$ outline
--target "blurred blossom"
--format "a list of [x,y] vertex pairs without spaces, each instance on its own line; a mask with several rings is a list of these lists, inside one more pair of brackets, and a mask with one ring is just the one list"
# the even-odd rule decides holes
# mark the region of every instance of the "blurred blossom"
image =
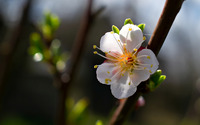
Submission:
[[36,55],[35,53],[33,57],[34,61],[38,62],[42,60],[43,59],[43,55],[40,53],[36,53]]

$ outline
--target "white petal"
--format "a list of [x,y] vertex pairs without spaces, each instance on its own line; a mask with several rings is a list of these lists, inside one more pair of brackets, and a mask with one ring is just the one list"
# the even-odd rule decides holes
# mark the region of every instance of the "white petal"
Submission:
[[132,82],[128,74],[128,72],[123,75],[125,76],[123,76],[116,81],[116,82],[111,84],[111,91],[114,97],[120,99],[127,98],[135,93],[137,89],[136,87]]
[[116,74],[118,70],[118,68],[112,63],[102,63],[102,64],[98,66],[97,71],[96,69],[97,78],[100,83],[109,85],[113,83],[115,79],[116,78],[112,76],[116,76]]
[[[159,63],[154,53],[149,49],[144,49],[140,51],[137,55],[138,60],[143,64],[149,64],[149,65],[145,67],[148,67],[146,68],[150,70],[150,74],[152,74],[157,70]],[[140,56],[143,56],[141,59]]]
[[117,40],[119,40],[119,35],[115,33],[108,32],[103,36],[101,37],[100,44],[100,49],[104,52],[109,52],[109,51],[121,53],[122,55],[122,51],[120,47],[120,44],[123,44]]
[[[121,41],[127,44],[127,51],[128,49],[130,53],[131,51],[132,53],[133,49],[139,49],[142,43],[143,39],[143,34],[141,30],[138,26],[132,24],[128,24],[124,26],[123,25],[122,30],[121,28],[119,35],[120,33],[120,37]],[[131,28],[131,32],[130,30]]]
[[132,75],[130,77],[132,81],[132,83],[136,86],[138,86],[142,81],[146,81],[150,76],[150,72],[147,70],[134,70]]

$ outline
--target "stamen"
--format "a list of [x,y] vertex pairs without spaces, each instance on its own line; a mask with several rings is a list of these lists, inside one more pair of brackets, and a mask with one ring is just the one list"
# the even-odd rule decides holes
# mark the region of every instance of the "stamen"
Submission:
[[[134,48],[134,49],[141,45],[145,40],[143,40],[137,44]],[[136,50],[136,52],[137,52],[137,51]],[[134,54],[135,54],[135,53],[134,52]]]
[[145,57],[148,57],[148,55],[140,55],[142,56],[138,56],[137,59]]
[[109,58],[105,56],[100,54],[96,51],[93,52],[93,53],[98,55],[108,60],[114,61],[118,61],[115,59]]
[[[132,29],[130,27],[129,30],[126,36],[126,37],[125,41],[126,39],[125,43],[126,49],[127,47],[127,43],[126,45],[127,41],[128,35]],[[131,30],[130,31],[130,29],[131,29]]]
[[116,39],[113,33],[110,34],[113,34],[113,36],[115,40],[119,46],[122,52],[124,53],[124,50],[122,45],[121,42],[120,42]]

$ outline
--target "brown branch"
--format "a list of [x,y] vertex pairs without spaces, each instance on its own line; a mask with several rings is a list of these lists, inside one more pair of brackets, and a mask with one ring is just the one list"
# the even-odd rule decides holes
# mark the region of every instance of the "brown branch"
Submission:
[[6,51],[2,51],[4,60],[2,60],[2,62],[0,66],[0,92],[2,93],[3,88],[5,81],[6,78],[10,68],[12,61],[14,55],[18,45],[20,41],[20,38],[22,34],[22,32],[24,29],[24,25],[27,21],[28,19],[28,15],[30,8],[32,0],[29,0],[24,6],[22,13],[22,17],[19,22],[19,23],[14,30],[10,37],[10,38],[7,43],[5,43],[6,46],[4,47],[7,47],[2,49]]
[[67,92],[73,77],[77,66],[80,60],[81,54],[83,50],[85,42],[86,42],[86,37],[88,33],[90,26],[91,26],[92,18],[91,14],[92,0],[88,0],[89,4],[85,14],[83,17],[79,31],[77,35],[72,49],[71,56],[68,62],[67,61],[66,69],[62,75],[59,80],[60,80],[61,84],[60,89],[60,101],[58,119],[58,124],[56,125],[65,125],[66,116],[65,111],[66,113],[65,103],[67,95]]
[[[149,44],[147,48],[151,49],[156,55],[158,54],[161,48],[168,33],[176,16],[180,10],[181,7],[184,0],[166,0],[164,8],[158,22],[153,34],[150,39]],[[146,84],[148,84],[148,81],[144,81],[146,82],[142,82],[137,88],[137,89],[136,93],[132,96],[123,101],[116,110],[111,119],[110,124],[111,125],[122,125],[127,117],[131,112],[139,96],[144,93],[147,92],[146,89]]]

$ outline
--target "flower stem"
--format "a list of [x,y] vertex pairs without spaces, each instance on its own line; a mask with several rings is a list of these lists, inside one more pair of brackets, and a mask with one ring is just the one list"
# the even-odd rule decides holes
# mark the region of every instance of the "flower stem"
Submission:
[[[156,55],[158,54],[160,50],[169,31],[176,16],[180,10],[183,2],[185,0],[166,0],[164,8],[158,22],[156,27],[151,37],[147,48],[151,49]],[[126,119],[128,115],[129,114],[130,114],[134,106],[140,95],[144,94],[145,93],[149,91],[146,88],[146,84],[149,82],[147,81],[144,82],[142,82],[137,88],[137,89],[136,93],[132,96],[126,99],[121,103],[120,104],[114,113],[110,121],[110,125],[122,125]]]

